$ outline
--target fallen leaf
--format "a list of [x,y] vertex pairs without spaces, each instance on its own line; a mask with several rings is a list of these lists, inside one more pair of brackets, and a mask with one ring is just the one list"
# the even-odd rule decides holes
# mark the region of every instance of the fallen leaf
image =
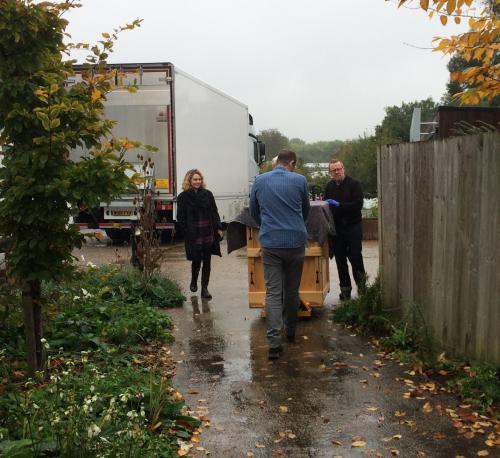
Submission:
[[392,438],[396,440],[398,440],[402,438],[402,435],[400,434],[395,434],[397,435],[393,435]]
[[254,456],[254,452],[250,451],[249,450],[246,454],[247,457],[252,457]]
[[287,413],[288,411],[288,407],[286,406],[280,406],[279,409],[281,413]]
[[397,410],[395,413],[395,416],[398,417],[402,417],[406,415],[406,412]]
[[263,444],[257,443],[256,442],[255,447],[260,449],[261,448],[265,448],[265,445]]
[[351,444],[351,447],[362,447],[366,446],[366,442],[364,441],[356,441]]
[[276,450],[272,450],[272,456],[285,456],[284,452],[283,451],[279,449],[274,449]]
[[344,444],[341,441],[337,440],[331,440],[332,444],[339,446],[341,446]]
[[367,409],[368,411],[372,411],[374,412],[379,410],[378,407],[368,407]]
[[399,456],[400,453],[399,450],[395,449],[391,449],[391,454],[395,456]]
[[425,452],[421,451],[417,451],[417,456],[427,456]]
[[422,409],[424,413],[429,413],[433,411],[433,409],[432,405],[428,402],[426,402],[423,407]]
[[296,439],[297,436],[295,434],[291,433],[289,433],[288,436],[288,438],[292,440]]
[[489,456],[489,452],[486,450],[480,450],[482,451],[478,451],[477,455],[480,456]]
[[475,437],[475,433],[471,431],[470,431],[464,434],[464,438],[471,439]]

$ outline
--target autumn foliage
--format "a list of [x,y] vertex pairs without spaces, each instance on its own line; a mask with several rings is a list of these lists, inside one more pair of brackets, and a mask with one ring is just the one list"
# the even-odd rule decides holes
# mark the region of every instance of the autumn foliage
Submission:
[[[483,100],[491,100],[500,93],[500,62],[498,55],[500,48],[500,0],[490,0],[479,3],[472,0],[419,0],[420,8],[426,11],[431,18],[436,15],[444,26],[451,20],[458,24],[466,20],[469,26],[469,31],[464,33],[447,37],[434,37],[434,51],[457,55],[471,64],[468,68],[451,73],[451,79],[465,85],[465,90],[454,96],[465,104],[478,104]],[[400,0],[398,7],[411,3],[407,0]]]

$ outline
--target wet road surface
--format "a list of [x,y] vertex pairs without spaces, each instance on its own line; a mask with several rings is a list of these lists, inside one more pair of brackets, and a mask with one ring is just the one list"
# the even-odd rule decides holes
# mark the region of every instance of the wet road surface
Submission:
[[[200,442],[193,443],[189,456],[205,456],[208,451],[214,457],[330,457],[384,456],[474,457],[481,450],[488,449],[490,456],[500,456],[484,444],[488,430],[469,440],[458,434],[452,423],[459,402],[445,393],[437,392],[430,381],[409,373],[410,369],[384,357],[368,340],[332,323],[331,310],[338,302],[338,288],[335,264],[331,261],[331,290],[322,309],[316,309],[313,317],[300,320],[297,330],[297,343],[284,345],[284,355],[277,361],[268,361],[265,322],[257,310],[248,308],[247,293],[247,262],[245,248],[222,258],[213,257],[212,277],[209,287],[214,299],[207,301],[189,291],[190,265],[185,259],[183,243],[166,246],[166,261],[162,269],[180,286],[187,298],[183,308],[168,310],[175,322],[175,341],[172,350],[178,369],[173,383],[185,396],[188,407],[205,421]],[[77,253],[92,262],[114,261],[125,262],[128,258],[128,249],[94,244]],[[372,279],[378,267],[378,250],[376,242],[364,242],[364,255],[367,271]],[[407,394],[415,388],[417,396]]]

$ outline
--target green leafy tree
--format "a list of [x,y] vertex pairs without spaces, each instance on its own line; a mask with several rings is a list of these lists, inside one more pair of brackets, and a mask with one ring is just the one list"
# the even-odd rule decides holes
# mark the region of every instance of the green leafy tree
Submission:
[[[81,202],[91,207],[121,194],[130,184],[125,172],[130,166],[124,159],[124,151],[139,146],[134,142],[111,138],[110,133],[114,123],[103,118],[105,94],[112,89],[116,75],[106,69],[106,60],[120,31],[137,27],[140,20],[115,30],[113,34],[102,34],[102,40],[95,46],[67,44],[63,41],[67,24],[63,14],[77,5],[71,0],[55,3],[49,2],[35,3],[30,0],[1,0],[0,8],[0,144],[7,145],[0,174],[0,236],[9,238],[8,266],[10,275],[22,289],[28,368],[31,374],[43,368],[44,360],[42,343],[41,302],[41,282],[45,280],[58,280],[69,274],[72,261],[72,250],[82,245],[83,237],[74,226],[67,224]],[[88,69],[81,82],[66,88],[64,83],[73,75],[72,61],[62,61],[72,48],[86,48],[90,53],[86,63]],[[69,151],[77,146],[89,150],[89,157],[77,163],[69,160]]]
[[386,114],[381,124],[375,127],[376,136],[380,143],[391,143],[408,142],[413,111],[416,106],[422,108],[422,122],[432,121],[437,111],[438,105],[430,98],[424,100],[407,103],[403,102],[400,106],[390,106],[385,108]]
[[268,159],[270,159],[277,155],[281,149],[289,148],[289,139],[281,133],[278,129],[273,128],[271,129],[262,130],[259,134],[260,139],[265,143],[266,147],[266,155]]
[[378,141],[375,136],[365,136],[345,143],[337,157],[342,160],[345,167],[346,173],[361,182],[365,197],[375,197],[377,194],[377,149]]
[[313,163],[329,162],[334,155],[338,152],[343,144],[343,141],[337,140],[331,141],[319,141],[312,143],[302,143],[304,144],[296,143],[291,141],[291,147],[304,162],[315,162]]

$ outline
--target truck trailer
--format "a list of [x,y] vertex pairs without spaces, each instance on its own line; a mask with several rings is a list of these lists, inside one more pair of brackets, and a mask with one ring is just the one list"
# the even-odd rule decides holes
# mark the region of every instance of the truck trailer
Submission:
[[[156,229],[160,231],[175,231],[177,195],[182,191],[183,178],[189,169],[197,168],[203,173],[209,189],[213,192],[222,222],[226,223],[235,217],[248,202],[250,187],[259,170],[259,164],[265,160],[265,145],[259,141],[253,130],[253,120],[246,105],[186,73],[170,63],[130,63],[109,65],[120,77],[120,84],[106,96],[105,117],[118,122],[111,133],[115,137],[123,137],[156,147],[158,152],[139,151],[143,158],[139,161],[137,148],[127,151],[125,158],[139,172],[149,156],[154,164],[153,172],[155,189]],[[103,229],[113,241],[127,240],[130,235],[130,229],[138,218],[134,195],[124,195],[109,203],[102,203],[97,209],[84,209],[76,219],[81,229]],[[83,72],[88,71],[88,67],[74,65],[75,75],[68,85],[81,81]],[[77,161],[88,153],[82,149],[71,151],[71,159]],[[136,85],[137,91],[132,93],[126,89],[126,85]]]

